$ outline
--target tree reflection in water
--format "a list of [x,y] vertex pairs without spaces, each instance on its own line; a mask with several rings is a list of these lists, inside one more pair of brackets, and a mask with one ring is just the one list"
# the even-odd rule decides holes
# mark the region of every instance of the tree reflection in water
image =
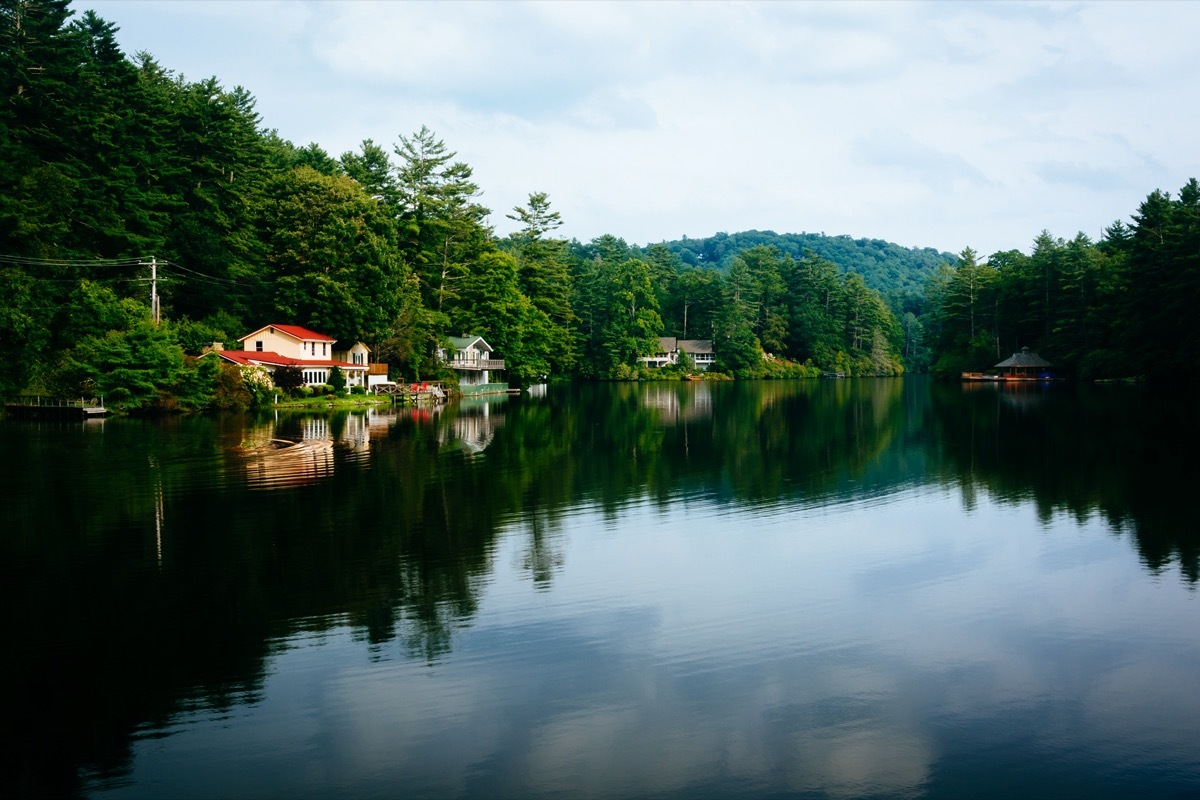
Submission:
[[276,650],[292,636],[349,626],[378,660],[397,656],[437,665],[478,612],[501,534],[523,537],[520,566],[537,589],[549,592],[563,566],[572,515],[581,507],[596,508],[613,520],[630,503],[670,504],[695,498],[739,508],[834,505],[927,482],[1016,504],[1032,499],[1042,515],[1102,516],[1115,531],[1131,532],[1144,565],[1155,573],[1176,562],[1189,583],[1197,580],[1198,541],[1185,502],[1199,477],[1191,455],[1199,436],[1184,401],[1125,387],[933,387],[920,379],[818,382],[573,385],[553,388],[544,396],[392,413],[124,420],[87,427],[5,423],[2,428],[9,496],[2,582],[12,641],[20,644],[5,706],[22,742],[3,749],[5,774],[18,795],[82,793],[82,775],[114,781],[130,771],[131,741],[169,727],[182,709],[224,709],[255,700]]

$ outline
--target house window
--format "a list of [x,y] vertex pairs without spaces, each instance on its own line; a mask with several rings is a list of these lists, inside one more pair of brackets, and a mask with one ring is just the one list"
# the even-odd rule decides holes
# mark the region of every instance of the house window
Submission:
[[263,352],[263,342],[261,341],[256,341],[255,344],[255,350],[259,352]]
[[326,343],[322,343],[322,355],[326,355],[327,353],[327,345]]

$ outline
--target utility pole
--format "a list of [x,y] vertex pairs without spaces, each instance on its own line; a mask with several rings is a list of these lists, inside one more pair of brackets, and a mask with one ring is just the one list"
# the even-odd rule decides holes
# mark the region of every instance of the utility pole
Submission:
[[159,325],[160,321],[159,299],[157,293],[157,270],[156,257],[152,256],[151,264],[152,270],[151,282],[152,286],[151,301],[153,320],[156,327]]
[[[152,255],[150,264],[151,268],[151,277],[149,280],[151,283],[151,309],[153,322],[157,327],[160,323],[161,319],[159,297],[157,291],[157,259]],[[139,261],[139,266],[146,266],[145,261]],[[143,278],[138,280],[143,281],[148,280]]]

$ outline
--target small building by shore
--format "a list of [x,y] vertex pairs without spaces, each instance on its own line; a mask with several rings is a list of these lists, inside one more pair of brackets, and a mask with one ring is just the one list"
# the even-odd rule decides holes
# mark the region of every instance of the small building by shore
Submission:
[[1021,352],[1015,353],[1009,358],[995,365],[994,369],[998,370],[998,374],[1006,379],[1017,379],[1032,380],[1053,378],[1052,363],[1042,358],[1035,352],[1030,351],[1028,347],[1022,347]]
[[1053,364],[1042,358],[1035,352],[1030,351],[1028,347],[1022,347],[1021,352],[1015,353],[1009,358],[995,365],[991,373],[973,372],[964,372],[961,376],[964,381],[1033,381],[1058,379],[1053,372]]

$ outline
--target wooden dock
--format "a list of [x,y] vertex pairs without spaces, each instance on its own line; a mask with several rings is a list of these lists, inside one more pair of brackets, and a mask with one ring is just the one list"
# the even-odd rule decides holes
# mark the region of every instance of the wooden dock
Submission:
[[424,402],[443,403],[448,400],[449,392],[440,381],[408,384],[400,383],[387,383],[375,385],[372,390],[375,395],[391,395],[396,402],[407,402],[420,403]]
[[6,402],[4,408],[7,416],[18,419],[95,419],[107,416],[107,409],[103,406],[102,401],[98,404],[95,400],[65,400],[41,397],[34,399],[25,397],[23,402]]

